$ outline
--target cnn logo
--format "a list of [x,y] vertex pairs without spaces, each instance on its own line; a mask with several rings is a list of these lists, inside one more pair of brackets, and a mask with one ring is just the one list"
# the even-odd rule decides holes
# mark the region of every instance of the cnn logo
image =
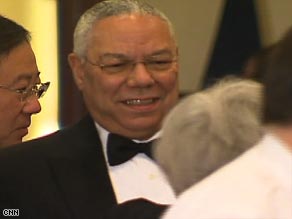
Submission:
[[3,212],[3,216],[19,216],[19,209],[4,209]]

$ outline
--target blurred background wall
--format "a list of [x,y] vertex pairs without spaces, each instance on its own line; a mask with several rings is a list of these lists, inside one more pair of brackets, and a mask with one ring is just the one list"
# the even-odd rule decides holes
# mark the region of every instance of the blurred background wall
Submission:
[[[202,80],[206,71],[219,27],[224,8],[225,0],[182,0],[176,1],[154,0],[148,0],[152,3],[157,6],[168,15],[173,22],[177,31],[177,33],[180,49],[180,59],[181,63],[180,84],[181,90],[186,91],[191,91],[200,88]],[[261,41],[263,46],[268,45],[276,41],[292,24],[292,0],[282,0],[278,1],[272,0],[254,0],[258,17]],[[234,3],[248,0],[232,0]]]
[[[41,101],[43,108],[41,113],[33,117],[33,121],[28,139],[43,135],[59,128],[70,124],[79,120],[82,114],[86,112],[80,97],[71,77],[71,73],[68,67],[66,58],[68,53],[72,50],[72,32],[78,18],[84,10],[99,0],[0,0],[0,13],[13,19],[23,25],[32,32],[32,45],[36,54],[39,68],[42,72],[41,76],[43,81],[52,81],[51,86],[47,94]],[[167,14],[174,24],[177,34],[180,51],[180,88],[182,92],[191,92],[200,89],[207,69],[208,68],[224,12],[226,0],[184,0],[176,1],[154,0],[149,0],[149,2],[158,7]],[[254,0],[257,16],[259,35],[261,42],[261,46],[267,46],[278,40],[283,33],[292,25],[292,0]],[[245,1],[247,0],[233,0],[233,2]],[[244,42],[245,36],[243,33],[242,39]],[[241,16],[245,17],[245,13]]]

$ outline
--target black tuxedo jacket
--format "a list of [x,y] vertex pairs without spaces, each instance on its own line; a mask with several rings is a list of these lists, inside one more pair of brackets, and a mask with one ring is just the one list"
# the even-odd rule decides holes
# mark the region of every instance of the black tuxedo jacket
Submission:
[[[9,147],[0,151],[0,215],[4,209],[19,209],[20,218],[43,219],[65,219],[70,218],[75,219],[123,218],[111,213],[117,209],[122,212],[135,209],[135,204],[130,208],[128,203],[124,211],[118,207],[108,173],[105,158],[102,149],[101,143],[93,121],[89,115],[74,126],[62,130],[47,136],[18,145]],[[152,215],[156,215],[166,207],[147,203],[144,212],[140,201],[137,212]],[[132,218],[139,218],[139,214]]]

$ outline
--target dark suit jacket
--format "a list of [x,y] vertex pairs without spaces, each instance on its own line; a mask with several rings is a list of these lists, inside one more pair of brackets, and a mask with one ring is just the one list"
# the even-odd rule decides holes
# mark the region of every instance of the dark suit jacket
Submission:
[[[69,218],[88,219],[93,218],[97,219],[106,217],[109,218],[108,213],[117,207],[117,203],[107,170],[106,163],[103,153],[101,143],[92,119],[88,116],[75,125],[47,136],[18,145],[9,147],[0,151],[0,215],[5,208],[19,209],[20,215],[18,218],[47,219],[65,219]],[[153,205],[149,208],[148,203],[145,208],[145,212],[152,212],[152,207],[156,213],[160,207]],[[161,206],[161,211],[163,210],[165,206]]]

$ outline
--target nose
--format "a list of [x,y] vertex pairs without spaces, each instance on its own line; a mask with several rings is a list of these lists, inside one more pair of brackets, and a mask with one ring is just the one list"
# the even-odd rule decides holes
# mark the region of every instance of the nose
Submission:
[[144,64],[145,63],[135,63],[131,72],[129,75],[128,79],[127,81],[129,86],[134,87],[148,87],[154,84],[155,82],[155,81],[151,72],[148,71]]
[[29,114],[36,114],[40,112],[41,110],[41,106],[39,100],[36,96],[33,96],[27,99],[23,108],[23,112]]

